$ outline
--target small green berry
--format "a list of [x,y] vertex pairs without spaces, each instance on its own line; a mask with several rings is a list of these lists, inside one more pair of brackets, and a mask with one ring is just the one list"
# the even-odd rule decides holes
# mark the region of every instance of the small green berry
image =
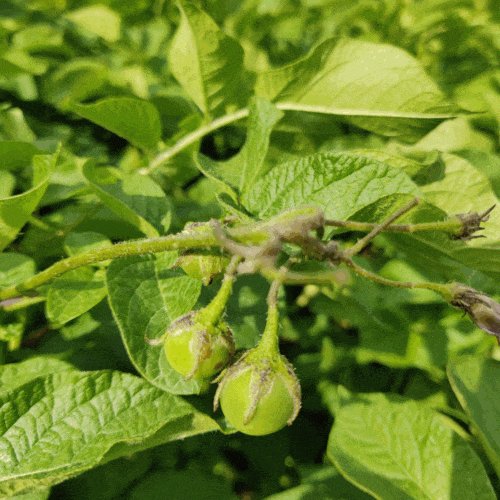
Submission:
[[222,377],[215,397],[214,408],[218,408],[219,403],[228,422],[239,431],[251,435],[264,435],[273,433],[292,423],[300,410],[300,385],[291,365],[284,356],[262,356],[261,350],[251,349],[239,361],[225,371]]
[[166,358],[172,368],[187,379],[194,378],[200,380],[209,379],[224,368],[234,352],[234,342],[229,327],[221,320],[214,325],[199,321],[198,311],[192,311],[175,321],[168,329],[164,345]]

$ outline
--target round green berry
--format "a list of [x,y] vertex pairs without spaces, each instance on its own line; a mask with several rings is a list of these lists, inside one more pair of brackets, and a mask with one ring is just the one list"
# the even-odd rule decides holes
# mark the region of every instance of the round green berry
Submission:
[[236,429],[246,434],[258,436],[273,433],[292,423],[296,417],[300,408],[300,386],[292,367],[283,356],[273,359],[252,359],[252,356],[244,356],[240,361],[228,369],[221,381],[215,398],[215,408],[219,403],[228,422]]
[[199,380],[211,378],[225,367],[234,352],[234,344],[231,333],[226,324],[220,321],[215,325],[207,325],[196,321],[196,313],[190,313],[172,324],[167,333],[164,345],[166,358],[171,367],[186,379],[194,378]]

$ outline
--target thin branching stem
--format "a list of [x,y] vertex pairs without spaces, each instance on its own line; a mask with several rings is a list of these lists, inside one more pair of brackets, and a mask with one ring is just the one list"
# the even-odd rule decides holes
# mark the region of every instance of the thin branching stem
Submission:
[[376,236],[382,232],[396,220],[408,212],[413,208],[417,206],[419,202],[418,198],[415,198],[406,204],[391,215],[381,223],[377,225],[365,236],[357,241],[352,247],[345,251],[345,256],[351,257],[357,254],[363,250]]

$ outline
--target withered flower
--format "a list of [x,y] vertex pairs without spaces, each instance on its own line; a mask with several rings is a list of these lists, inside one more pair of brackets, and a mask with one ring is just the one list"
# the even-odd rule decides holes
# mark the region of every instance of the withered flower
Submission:
[[488,296],[472,288],[462,285],[456,285],[455,292],[451,304],[465,311],[477,326],[488,333],[496,336],[500,345],[500,304]]

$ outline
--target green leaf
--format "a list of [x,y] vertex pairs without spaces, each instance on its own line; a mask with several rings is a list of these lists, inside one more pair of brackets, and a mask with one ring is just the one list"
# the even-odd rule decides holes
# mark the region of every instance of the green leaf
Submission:
[[379,44],[358,40],[343,39],[339,41],[329,39],[317,47],[307,56],[293,64],[258,75],[256,93],[282,104],[285,109],[329,114],[339,116],[364,129],[388,136],[418,136],[432,128],[444,119],[456,116],[456,107],[450,104],[434,82],[427,75],[418,61],[400,48],[385,44]]
[[4,170],[0,170],[0,199],[5,198],[11,196],[13,191],[15,187],[16,181],[14,176],[9,172]]
[[38,377],[44,377],[52,373],[74,369],[72,365],[57,358],[45,356],[35,356],[23,361],[15,363],[11,363],[0,366],[0,392],[11,391],[24,384]]
[[309,205],[315,205],[324,208],[326,218],[346,219],[362,208],[389,194],[398,193],[419,194],[418,188],[403,171],[373,159],[350,153],[320,153],[295,160],[291,160],[276,166],[254,184],[243,199],[243,203],[248,210],[262,218],[266,218],[278,214],[284,210]]
[[52,73],[44,80],[42,90],[44,98],[48,101],[63,109],[69,109],[74,102],[81,102],[94,96],[97,91],[106,83],[110,69],[102,63],[95,60],[79,59],[58,65]]
[[473,127],[469,120],[463,117],[443,122],[430,132],[414,145],[410,147],[410,150],[421,151],[436,151],[451,153],[471,148],[488,151],[494,149],[494,141],[486,135]]
[[29,219],[32,213],[38,205],[47,187],[50,172],[54,167],[58,157],[58,153],[51,155],[39,155],[33,157],[33,177],[32,188],[20,194],[0,199],[0,251],[4,249],[16,236],[23,226]]
[[499,428],[500,400],[498,396],[500,392],[500,362],[493,359],[488,359],[481,355],[456,357],[448,366],[448,376],[453,389],[457,397],[472,421],[472,425],[476,432],[486,452],[498,475],[500,476],[500,435]]
[[179,394],[189,394],[198,393],[202,386],[195,380],[186,380],[169,366],[162,346],[150,346],[146,340],[160,338],[174,319],[191,310],[195,305],[201,290],[201,282],[185,275],[182,271],[170,269],[176,258],[175,254],[165,253],[152,256],[131,257],[113,261],[109,267],[106,275],[111,309],[121,332],[122,338],[130,358],[141,375],[154,385],[169,392]]
[[46,315],[52,325],[57,327],[62,325],[86,312],[99,303],[107,295],[107,291],[104,281],[104,272],[101,270],[96,271],[90,267],[81,267],[70,271],[58,277],[49,285],[45,307]]
[[132,144],[142,149],[151,150],[157,146],[161,138],[161,123],[159,113],[153,104],[137,98],[127,97],[108,97],[91,104],[73,104],[70,109],[81,116],[127,140]]
[[170,225],[171,215],[171,203],[159,185],[149,177],[134,173],[126,173],[114,167],[98,167],[92,162],[87,162],[83,168],[83,173],[86,180],[103,203],[117,215],[137,228],[148,237],[154,237],[166,233]]
[[131,375],[108,370],[92,372],[68,371],[33,380],[15,390],[0,395],[0,493],[8,496],[29,489],[52,485],[91,468],[109,459],[106,454],[112,450],[114,458],[141,448],[148,439],[160,434],[163,442],[217,429],[215,422],[192,408],[189,404],[178,398],[153,387],[145,381]]
[[50,495],[50,488],[41,488],[43,489],[38,489],[22,494],[9,497],[12,500],[47,500]]
[[9,253],[5,252],[0,254],[0,287],[7,287],[16,284],[33,275],[36,269],[35,262],[31,258],[19,253]]
[[240,152],[229,160],[224,162],[217,162],[199,154],[197,160],[197,165],[204,174],[210,178],[220,182],[234,197],[235,191],[240,193],[248,190],[254,183],[260,177],[266,172],[266,166],[264,162],[269,146],[271,133],[275,124],[282,118],[283,114],[267,100],[256,97],[250,105],[250,113],[247,128],[247,139]]
[[474,149],[464,150],[459,152],[459,155],[465,159],[472,165],[485,175],[489,179],[496,197],[500,199],[500,157],[494,154]]
[[335,417],[335,422],[328,441],[327,454],[344,477],[372,495],[385,500],[420,499],[453,499],[457,498],[494,499],[495,494],[480,460],[468,443],[452,430],[441,415],[414,401],[392,402],[382,396],[376,401],[372,398],[362,401],[353,401],[341,407]]
[[67,13],[65,17],[74,23],[79,27],[102,38],[110,43],[116,42],[120,37],[121,20],[119,15],[107,6],[100,4],[94,4]]
[[193,4],[186,2],[179,2],[181,21],[178,29],[172,41],[169,52],[169,61],[172,74],[179,82],[187,93],[205,115],[217,115],[225,107],[232,104],[240,105],[244,103],[249,96],[245,80],[245,71],[243,65],[243,50],[237,41],[223,33],[210,16]]
[[81,172],[81,166],[85,163],[86,159],[82,159],[67,155],[60,160],[52,171],[50,177],[48,187],[40,203],[41,207],[53,205],[69,199],[75,196],[83,193],[87,194],[88,190]]
[[103,248],[112,244],[110,240],[104,235],[100,233],[89,231],[85,232],[72,232],[64,239],[64,246],[66,253],[70,256],[86,252]]

